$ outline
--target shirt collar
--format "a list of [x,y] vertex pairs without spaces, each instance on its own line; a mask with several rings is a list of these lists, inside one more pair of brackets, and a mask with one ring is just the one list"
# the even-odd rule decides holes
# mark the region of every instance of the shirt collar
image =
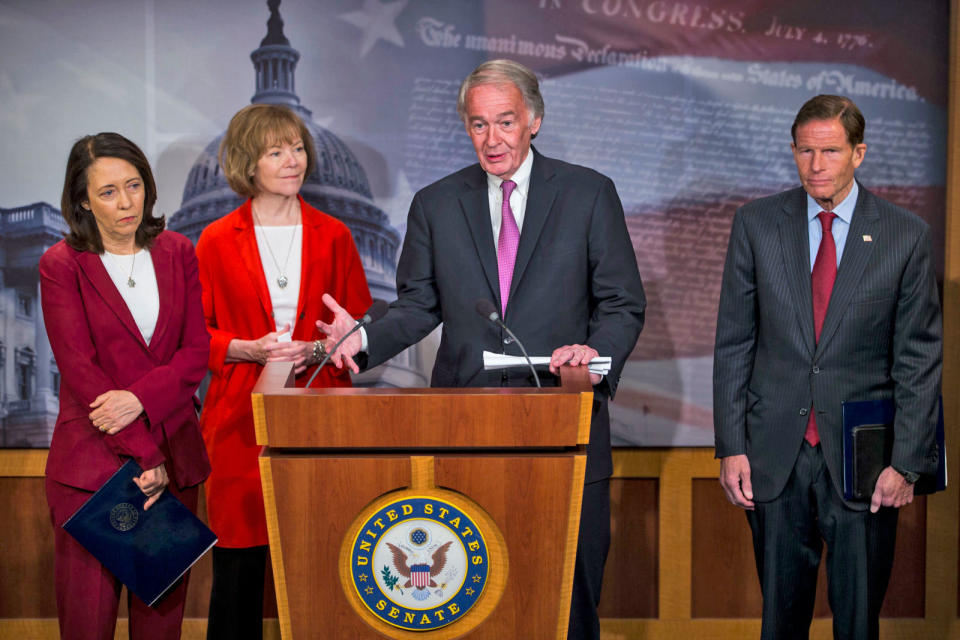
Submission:
[[[854,180],[850,193],[845,197],[843,201],[834,208],[832,212],[839,218],[848,225],[850,225],[858,197],[859,191],[858,182]],[[808,222],[812,222],[823,209],[808,193],[807,196]]]
[[[528,192],[534,154],[532,148],[528,148],[526,156],[524,160],[510,179],[517,184],[515,190],[525,197]],[[487,172],[488,188],[495,191],[500,192],[503,179]]]

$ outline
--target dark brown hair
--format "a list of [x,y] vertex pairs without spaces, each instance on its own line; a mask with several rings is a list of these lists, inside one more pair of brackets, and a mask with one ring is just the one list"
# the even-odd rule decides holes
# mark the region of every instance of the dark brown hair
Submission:
[[850,99],[844,96],[830,95],[818,95],[806,102],[798,112],[791,129],[791,135],[795,145],[797,127],[814,120],[831,120],[838,118],[846,133],[849,143],[854,147],[862,143],[864,138],[865,120],[863,115],[855,103]]
[[253,177],[258,162],[269,147],[282,143],[291,144],[299,138],[303,143],[307,157],[306,177],[311,174],[316,163],[316,155],[311,134],[303,122],[290,108],[280,105],[258,103],[249,105],[237,112],[231,120],[219,148],[219,161],[228,184],[240,196],[249,198],[258,194]]
[[138,172],[144,184],[144,202],[143,215],[135,236],[136,246],[149,249],[156,237],[165,227],[164,216],[154,217],[152,211],[157,198],[157,189],[149,163],[140,148],[122,135],[111,132],[102,132],[95,135],[88,135],[76,141],[68,157],[61,202],[61,212],[70,230],[65,236],[65,241],[74,249],[102,254],[104,250],[102,238],[93,213],[81,205],[88,200],[88,171],[97,159],[106,157],[122,159],[130,163]]

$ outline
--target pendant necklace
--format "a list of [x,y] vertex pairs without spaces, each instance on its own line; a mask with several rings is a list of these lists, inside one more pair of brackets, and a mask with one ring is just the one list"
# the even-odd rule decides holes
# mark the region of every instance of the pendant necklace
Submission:
[[[130,272],[129,272],[126,283],[129,288],[133,288],[136,286],[136,282],[133,278],[134,267],[137,253],[134,253],[131,262]],[[114,254],[107,252],[105,252],[108,256],[110,260],[122,275],[124,271],[123,265],[116,260]]]
[[[263,230],[263,238],[269,253],[277,269],[279,276],[276,280],[277,284],[280,289],[285,289],[289,281],[285,273],[290,257],[297,230],[295,224],[293,231],[285,260],[282,269],[272,250],[271,244],[257,213],[251,204],[251,210],[257,224]],[[298,216],[297,224],[299,224],[299,214]]]

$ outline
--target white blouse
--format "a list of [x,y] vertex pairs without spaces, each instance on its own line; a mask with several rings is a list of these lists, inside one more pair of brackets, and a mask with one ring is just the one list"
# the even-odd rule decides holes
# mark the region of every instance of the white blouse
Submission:
[[[281,226],[266,226],[256,225],[255,229],[260,258],[271,299],[276,330],[282,329],[289,322],[291,334],[295,326],[301,278],[302,234],[302,224]],[[281,275],[285,277],[285,286],[280,288]]]
[[105,252],[100,256],[101,260],[134,319],[145,343],[149,345],[159,317],[159,293],[152,259],[148,250],[142,249],[134,254],[122,255]]

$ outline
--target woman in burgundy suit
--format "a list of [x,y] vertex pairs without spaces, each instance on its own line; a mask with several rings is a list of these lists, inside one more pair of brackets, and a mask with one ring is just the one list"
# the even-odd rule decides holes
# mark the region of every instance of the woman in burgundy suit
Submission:
[[[314,170],[316,160],[311,133],[290,109],[278,105],[252,104],[239,111],[230,122],[219,152],[225,178],[236,192],[248,198],[241,207],[206,227],[197,245],[205,315],[211,338],[210,369],[213,375],[205,400],[201,425],[213,469],[205,489],[210,525],[220,540],[213,551],[213,580],[207,638],[232,640],[261,637],[264,577],[268,542],[250,393],[266,361],[293,361],[299,385],[304,384],[325,354],[323,337],[316,328],[315,320],[333,318],[320,299],[325,292],[346,297],[344,306],[353,317],[361,317],[371,303],[363,267],[347,226],[307,204],[298,194],[306,176]],[[349,372],[330,366],[319,374],[314,386],[350,386]]]
[[[199,485],[210,472],[199,429],[193,393],[204,376],[210,341],[204,323],[196,258],[190,242],[181,235],[164,230],[164,218],[152,215],[157,190],[147,159],[136,145],[116,133],[102,133],[77,140],[69,155],[62,198],[62,213],[71,231],[39,260],[43,319],[60,374],[59,411],[46,466],[46,493],[54,527],[56,595],[62,639],[108,639],[114,636],[121,584],[60,526],[130,457],[145,471],[133,480],[147,497],[143,508],[148,509],[166,488],[195,512]],[[187,585],[187,576],[153,608],[130,595],[130,638],[179,638]]]

